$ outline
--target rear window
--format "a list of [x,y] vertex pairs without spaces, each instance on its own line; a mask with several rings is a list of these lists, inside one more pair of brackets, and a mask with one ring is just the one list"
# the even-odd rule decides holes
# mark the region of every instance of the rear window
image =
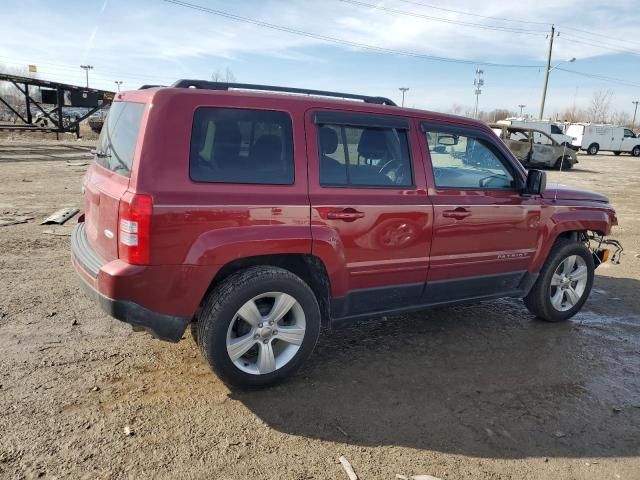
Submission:
[[96,151],[96,163],[110,170],[125,176],[130,176],[141,120],[145,105],[137,103],[125,102],[114,102],[110,109],[100,135]]
[[285,112],[244,109],[200,108],[195,112],[191,139],[190,160],[190,175],[192,180],[199,182],[260,184],[294,184],[294,167],[291,119]]

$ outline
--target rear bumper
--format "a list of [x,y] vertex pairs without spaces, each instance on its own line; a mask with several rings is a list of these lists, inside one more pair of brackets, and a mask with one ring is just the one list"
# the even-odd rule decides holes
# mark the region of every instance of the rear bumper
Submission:
[[[87,240],[84,223],[80,223],[74,228],[71,239],[72,262],[77,273],[82,281],[85,292],[109,315],[134,327],[148,331],[155,337],[167,341],[176,342],[181,339],[199,304],[199,299],[186,288],[185,280],[189,278],[190,268],[181,266],[161,267],[129,265],[119,260],[106,262],[94,251]],[[198,280],[198,275],[194,275],[191,279]]]
[[90,286],[87,282],[83,281],[82,284],[87,295],[100,306],[103,311],[114,318],[129,324],[136,330],[143,330],[147,331],[157,338],[163,340],[173,342],[178,342],[182,337],[191,319],[188,317],[180,317],[162,314],[154,312],[134,302],[123,300],[113,300],[101,294]]

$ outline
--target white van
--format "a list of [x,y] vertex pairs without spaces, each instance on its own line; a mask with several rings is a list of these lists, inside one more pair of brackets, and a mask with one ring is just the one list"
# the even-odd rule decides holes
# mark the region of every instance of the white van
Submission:
[[[508,119],[498,121],[497,123],[509,125],[516,127],[531,128],[529,129],[540,130],[553,138],[560,145],[572,146],[572,138],[564,133],[562,127],[554,123],[547,121],[541,121],[527,120],[519,118],[506,118]],[[536,143],[547,144],[549,139],[541,135],[539,135],[533,138]]]
[[617,155],[622,152],[626,152],[630,153],[634,156],[640,156],[640,138],[635,135],[631,129],[610,125],[601,125],[585,123],[576,123],[569,126],[566,131],[568,135],[572,137],[572,143],[574,146],[587,151],[588,154],[593,155],[598,153],[598,151],[610,151]]

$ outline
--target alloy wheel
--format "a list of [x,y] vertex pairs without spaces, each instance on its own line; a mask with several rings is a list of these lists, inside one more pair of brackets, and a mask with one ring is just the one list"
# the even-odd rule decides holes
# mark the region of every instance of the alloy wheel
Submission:
[[227,332],[226,347],[229,357],[236,367],[249,374],[260,375],[268,374],[288,364],[300,349],[304,339],[306,326],[304,311],[299,302],[291,295],[281,292],[268,292],[256,296],[245,303],[236,313],[231,321]]
[[584,259],[578,255],[570,255],[561,262],[556,269],[552,277],[549,290],[551,305],[558,311],[567,311],[574,307],[581,299],[585,292],[589,275],[588,268]]

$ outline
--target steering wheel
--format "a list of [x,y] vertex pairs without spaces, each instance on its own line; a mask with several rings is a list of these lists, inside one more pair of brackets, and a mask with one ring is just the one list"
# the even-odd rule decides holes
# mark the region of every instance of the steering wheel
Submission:
[[[378,173],[386,176],[395,183],[398,183],[398,180],[403,178],[406,174],[406,166],[401,163],[396,161],[392,159],[387,162],[379,169]],[[388,175],[388,173],[394,173],[393,177]]]

